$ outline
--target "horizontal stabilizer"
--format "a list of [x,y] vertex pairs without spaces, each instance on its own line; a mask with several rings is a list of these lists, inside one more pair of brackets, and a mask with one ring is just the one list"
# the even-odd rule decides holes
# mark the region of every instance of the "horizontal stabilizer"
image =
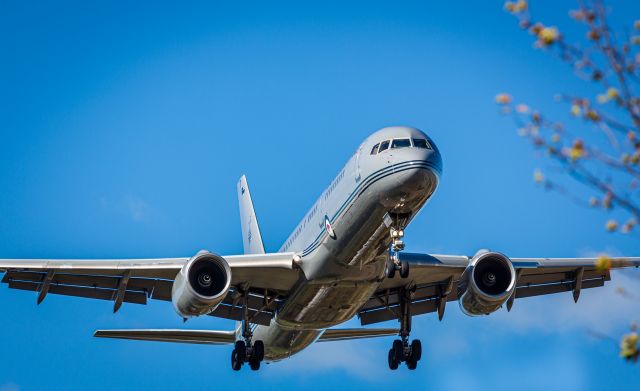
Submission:
[[383,328],[354,328],[352,329],[329,329],[325,331],[317,342],[337,341],[359,339],[399,335],[399,329]]
[[181,329],[131,329],[129,330],[98,330],[94,333],[94,337],[151,341],[184,343],[199,344],[211,344],[215,345],[234,344],[236,337],[236,331],[191,330]]

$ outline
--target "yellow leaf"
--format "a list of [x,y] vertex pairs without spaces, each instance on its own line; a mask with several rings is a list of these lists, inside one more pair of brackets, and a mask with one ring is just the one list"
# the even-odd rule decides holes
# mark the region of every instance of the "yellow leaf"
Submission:
[[511,103],[512,99],[512,98],[509,94],[505,93],[501,93],[497,95],[496,95],[495,99],[496,103],[503,105],[505,105]]
[[544,180],[544,176],[542,172],[540,170],[536,169],[534,172],[534,181],[537,183],[542,183]]
[[596,96],[596,100],[599,104],[603,104],[608,102],[609,101],[609,97],[607,95],[603,94],[599,94]]
[[592,110],[588,110],[586,113],[586,117],[591,120],[595,122],[599,121],[600,120],[600,116],[599,115],[596,111]]
[[580,116],[581,112],[581,108],[579,105],[575,104],[574,103],[571,107],[571,113],[572,115],[577,117]]
[[630,160],[630,158],[629,154],[625,153],[621,155],[621,160],[623,164],[628,164]]
[[544,27],[538,34],[538,39],[539,37],[540,41],[546,45],[550,45],[552,44],[559,39],[559,32],[557,28],[555,27]]
[[608,256],[604,255],[600,255],[602,256],[599,256],[596,262],[596,269],[599,271],[606,271],[610,269],[611,267],[611,260]]
[[[607,221],[605,228],[610,232],[616,231],[618,227],[618,225],[617,221],[616,221],[612,219],[612,220]],[[610,259],[609,262],[610,264]]]
[[619,93],[617,89],[613,87],[609,87],[607,90],[606,94],[609,99],[614,99],[618,97],[619,95]]

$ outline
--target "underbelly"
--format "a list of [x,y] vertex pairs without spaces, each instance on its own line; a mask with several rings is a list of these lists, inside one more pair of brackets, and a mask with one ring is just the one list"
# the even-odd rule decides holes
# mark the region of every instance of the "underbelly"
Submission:
[[321,329],[331,327],[351,319],[377,289],[379,282],[373,281],[343,281],[328,283],[307,283],[299,287],[279,312],[276,318],[276,323],[284,328],[291,329]]
[[296,330],[284,329],[274,322],[269,326],[258,326],[254,331],[253,340],[263,340],[265,348],[265,359],[268,361],[276,361],[288,358],[294,354],[299,352],[316,341],[324,330]]
[[367,301],[376,289],[379,283],[375,282],[341,282],[328,284],[307,283],[301,286],[287,302],[270,326],[257,326],[253,336],[254,340],[262,340],[265,345],[265,359],[269,361],[281,360],[299,352],[317,340],[325,329],[347,321],[355,315],[360,307]]

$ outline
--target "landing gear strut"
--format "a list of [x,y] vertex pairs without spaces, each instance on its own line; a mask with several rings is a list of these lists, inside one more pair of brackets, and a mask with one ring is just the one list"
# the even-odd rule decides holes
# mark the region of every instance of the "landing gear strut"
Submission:
[[386,262],[385,269],[385,274],[387,278],[394,278],[396,271],[399,271],[401,278],[407,278],[409,274],[409,266],[408,261],[400,260],[399,253],[406,247],[403,241],[404,233],[404,229],[399,227],[404,226],[407,218],[400,215],[394,215],[394,218],[386,214],[385,221],[390,228],[390,234],[392,241],[390,246],[389,255]]
[[233,370],[237,371],[241,369],[244,363],[249,363],[250,368],[253,370],[258,370],[264,358],[264,343],[260,339],[252,343],[252,336],[253,336],[249,321],[248,302],[248,292],[243,293],[243,311],[242,334],[243,340],[237,340],[231,355],[231,365]]
[[409,337],[411,329],[411,323],[410,298],[411,292],[403,288],[399,293],[401,298],[400,303],[400,309],[399,320],[401,324],[400,333],[401,339],[395,339],[388,353],[388,362],[390,370],[396,370],[401,362],[405,362],[409,370],[415,370],[422,355],[422,348],[420,340],[414,340],[409,344]]

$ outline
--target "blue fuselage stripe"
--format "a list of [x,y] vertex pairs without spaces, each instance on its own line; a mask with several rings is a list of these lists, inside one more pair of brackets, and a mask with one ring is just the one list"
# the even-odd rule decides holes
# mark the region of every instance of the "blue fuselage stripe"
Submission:
[[[347,198],[333,215],[329,223],[334,224],[337,219],[351,204],[353,200],[365,191],[376,182],[392,174],[416,168],[432,169],[439,173],[441,172],[441,168],[430,162],[425,160],[414,160],[400,163],[383,168],[371,174],[359,183]],[[323,229],[312,243],[303,250],[303,256],[307,255],[316,249],[320,244],[326,233],[326,229]]]

